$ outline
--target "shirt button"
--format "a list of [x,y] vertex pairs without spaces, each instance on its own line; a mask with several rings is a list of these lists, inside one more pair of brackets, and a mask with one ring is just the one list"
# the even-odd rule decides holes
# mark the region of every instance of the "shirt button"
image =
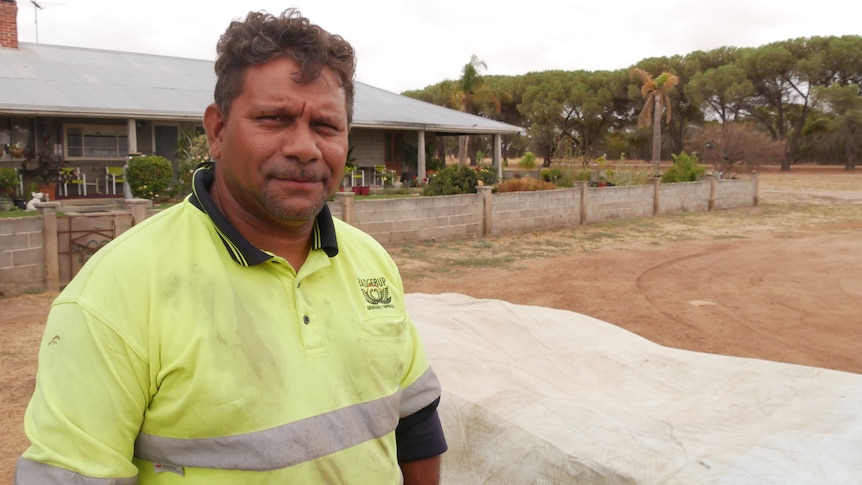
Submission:
[[310,323],[310,319],[306,314],[304,317],[303,315],[303,320],[304,324],[308,325]]

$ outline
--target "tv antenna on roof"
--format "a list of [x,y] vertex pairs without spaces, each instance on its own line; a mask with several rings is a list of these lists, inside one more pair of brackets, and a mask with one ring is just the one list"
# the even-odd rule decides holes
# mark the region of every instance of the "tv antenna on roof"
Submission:
[[30,0],[30,2],[34,8],[34,20],[36,32],[36,43],[39,43],[38,28],[38,10],[44,10],[44,7],[48,6],[63,5],[49,2]]

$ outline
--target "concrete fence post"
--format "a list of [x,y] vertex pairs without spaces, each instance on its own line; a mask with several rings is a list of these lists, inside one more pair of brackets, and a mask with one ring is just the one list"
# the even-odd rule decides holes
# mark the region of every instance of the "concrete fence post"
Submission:
[[147,218],[146,212],[149,201],[145,199],[134,198],[132,199],[126,199],[125,202],[126,206],[130,212],[132,219],[132,225],[134,226],[139,224]]
[[710,185],[708,205],[708,210],[710,211],[714,210],[716,193],[717,187],[717,179],[713,176],[709,176]]
[[754,188],[753,205],[758,207],[759,201],[759,173],[755,172],[752,175]]
[[335,201],[341,206],[342,216],[342,220],[347,223],[352,225],[355,223],[354,218],[354,200],[355,193],[351,191],[345,191],[343,192],[336,192]]
[[37,203],[36,207],[42,221],[42,229],[43,251],[45,270],[45,286],[48,292],[58,292],[60,288],[59,283],[59,262],[57,210],[61,205],[59,202],[47,202],[45,203]]
[[482,210],[482,236],[486,237],[492,234],[493,193],[493,187],[487,186],[478,186],[477,191]]
[[659,177],[655,177],[651,180],[654,186],[653,211],[653,216],[658,216],[660,212],[660,196],[661,180]]
[[586,224],[588,215],[588,182],[584,181],[578,181],[577,184],[579,188],[580,205],[579,224],[582,225]]

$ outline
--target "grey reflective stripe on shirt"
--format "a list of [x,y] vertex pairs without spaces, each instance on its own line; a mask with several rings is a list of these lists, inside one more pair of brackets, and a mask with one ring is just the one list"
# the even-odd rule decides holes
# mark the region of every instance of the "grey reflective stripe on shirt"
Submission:
[[401,418],[411,415],[425,408],[441,395],[441,387],[437,378],[430,366],[420,377],[405,389],[402,393],[399,413]]
[[135,457],[151,462],[203,468],[257,471],[264,471],[285,468],[319,458],[386,435],[394,431],[398,423],[398,404],[401,396],[399,392],[387,397],[350,406],[327,413],[261,431],[214,438],[186,439],[161,437],[144,433],[139,434],[135,444]]
[[62,468],[32,461],[24,458],[19,458],[16,465],[14,485],[50,485],[54,484],[71,485],[134,485],[138,483],[137,477],[117,478],[100,478],[90,477]]

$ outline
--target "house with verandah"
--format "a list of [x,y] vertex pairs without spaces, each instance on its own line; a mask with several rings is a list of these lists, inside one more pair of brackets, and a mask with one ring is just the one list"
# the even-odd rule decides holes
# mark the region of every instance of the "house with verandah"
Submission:
[[[87,179],[84,188],[88,197],[114,193],[107,167],[122,167],[131,152],[175,159],[177,143],[184,133],[202,132],[202,112],[212,100],[215,77],[212,60],[192,59],[137,53],[22,42],[18,38],[18,4],[13,0],[0,0],[0,147],[18,143],[32,151],[46,146]],[[439,136],[482,135],[492,137],[492,163],[501,172],[501,136],[523,132],[519,127],[427,103],[383,90],[362,82],[356,82],[354,118],[349,140],[359,177],[346,180],[345,184],[375,184],[375,167],[387,167],[406,179],[426,175],[426,146]],[[26,156],[3,151],[0,166],[21,169]]]

